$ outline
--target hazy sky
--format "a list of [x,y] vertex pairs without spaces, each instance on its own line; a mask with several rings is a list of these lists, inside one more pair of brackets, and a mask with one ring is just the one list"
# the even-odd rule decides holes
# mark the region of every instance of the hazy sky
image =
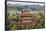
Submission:
[[44,6],[44,3],[32,3],[20,2],[13,2],[7,1],[7,4],[14,4],[25,5],[39,5]]

